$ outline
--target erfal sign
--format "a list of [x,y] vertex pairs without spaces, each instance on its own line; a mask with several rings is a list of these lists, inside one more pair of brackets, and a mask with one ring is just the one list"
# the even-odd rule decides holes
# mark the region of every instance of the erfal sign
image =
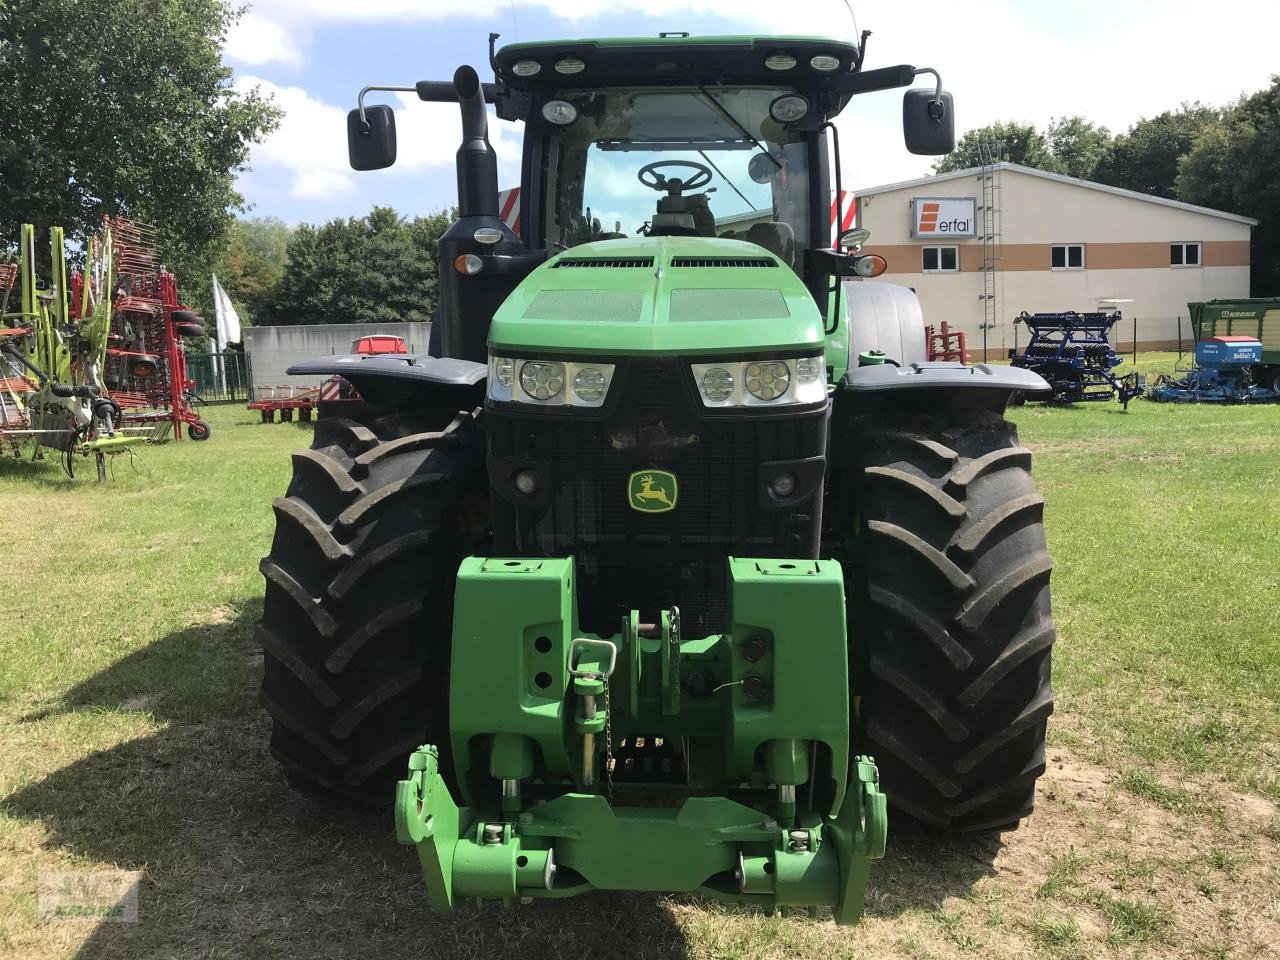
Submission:
[[937,198],[915,197],[912,201],[913,227],[912,236],[925,239],[938,238],[950,239],[959,238],[972,238],[976,236],[976,198]]

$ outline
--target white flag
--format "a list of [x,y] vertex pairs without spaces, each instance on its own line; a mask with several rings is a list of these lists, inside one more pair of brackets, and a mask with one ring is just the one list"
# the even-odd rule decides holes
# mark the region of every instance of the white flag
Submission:
[[231,300],[214,274],[213,279],[213,291],[216,319],[216,337],[218,347],[224,349],[229,343],[240,342],[242,338],[240,322]]

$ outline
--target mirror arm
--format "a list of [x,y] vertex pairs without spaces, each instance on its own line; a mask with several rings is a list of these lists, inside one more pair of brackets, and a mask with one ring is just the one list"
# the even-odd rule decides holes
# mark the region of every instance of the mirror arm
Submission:
[[371,92],[400,92],[417,93],[417,87],[370,85],[363,88],[358,94],[357,106],[363,134],[367,135],[370,131],[370,125],[366,119],[364,100],[366,95]]
[[[412,86],[371,85],[365,87],[359,92],[357,106],[363,133],[367,134],[370,128],[365,113],[365,96],[372,92],[414,93],[422,100],[432,102],[456,102],[457,96],[450,81],[421,81]],[[500,94],[498,84],[481,84],[486,103],[494,103]]]
[[941,121],[943,115],[944,107],[941,99],[943,88],[943,83],[939,72],[934,68],[916,68],[915,73],[916,78],[927,73],[935,77],[936,83],[934,99],[930,101],[929,106],[930,119],[936,122]]

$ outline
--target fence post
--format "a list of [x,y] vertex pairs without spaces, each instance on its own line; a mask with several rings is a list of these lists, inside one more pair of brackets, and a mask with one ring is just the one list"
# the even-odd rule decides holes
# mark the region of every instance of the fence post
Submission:
[[1137,363],[1138,343],[1137,339],[1138,331],[1138,322],[1136,312],[1133,317],[1133,341],[1132,346],[1133,360],[1133,364],[1136,368]]

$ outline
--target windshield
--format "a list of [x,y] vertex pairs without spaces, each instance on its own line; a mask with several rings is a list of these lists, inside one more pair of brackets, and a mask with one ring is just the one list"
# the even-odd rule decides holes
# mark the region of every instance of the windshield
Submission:
[[809,238],[808,158],[804,135],[771,119],[769,103],[790,91],[782,88],[686,89],[663,87],[567,92],[558,96],[577,107],[578,119],[552,134],[547,160],[545,188],[547,244],[556,251],[589,241],[643,235],[719,236],[751,241],[771,251],[799,270]]

